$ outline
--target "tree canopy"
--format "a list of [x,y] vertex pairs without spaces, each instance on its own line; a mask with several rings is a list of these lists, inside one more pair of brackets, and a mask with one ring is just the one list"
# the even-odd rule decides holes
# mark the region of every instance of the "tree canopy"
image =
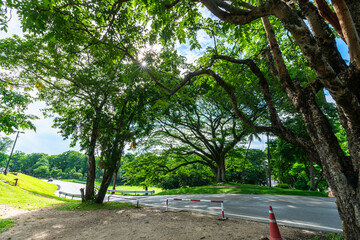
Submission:
[[[196,88],[200,83],[205,82],[221,87],[231,101],[234,115],[241,120],[253,131],[259,133],[271,133],[298,147],[310,161],[322,166],[326,179],[334,193],[343,225],[346,239],[360,239],[360,225],[356,219],[359,214],[360,194],[359,162],[360,156],[360,93],[359,89],[360,63],[360,3],[356,0],[313,1],[305,0],[232,1],[210,0],[188,1],[142,1],[138,0],[126,1],[27,1],[16,0],[7,2],[10,7],[16,8],[21,17],[24,30],[41,37],[49,43],[57,42],[63,45],[62,52],[70,55],[82,52],[96,46],[109,56],[113,53],[115,61],[119,55],[126,64],[130,63],[138,67],[143,77],[143,87],[156,85],[165,92],[171,95],[177,94],[187,83]],[[202,47],[199,37],[199,31],[205,31],[213,41],[213,45],[208,47],[196,63],[187,64],[174,50],[175,43],[186,44],[194,51]],[[337,135],[339,128],[334,128],[324,107],[323,89],[329,92],[335,102],[337,119],[346,135],[348,146],[340,145]],[[247,109],[242,108],[243,104],[254,105],[257,109],[265,108],[267,112],[264,117],[253,119]],[[336,43],[337,38],[346,42],[350,56],[350,62],[343,58]],[[305,135],[293,130],[286,118],[293,118],[302,125],[307,134]]]

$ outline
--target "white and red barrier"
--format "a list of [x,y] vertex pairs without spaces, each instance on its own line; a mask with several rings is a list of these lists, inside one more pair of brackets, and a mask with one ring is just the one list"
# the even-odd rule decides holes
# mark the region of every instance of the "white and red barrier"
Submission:
[[183,201],[198,202],[206,202],[219,203],[221,204],[222,218],[218,219],[220,220],[224,220],[228,219],[228,218],[224,216],[224,204],[222,200],[207,200],[191,199],[186,199],[174,198],[172,199],[166,199],[166,208],[165,212],[169,211],[168,210],[169,200],[179,201]]

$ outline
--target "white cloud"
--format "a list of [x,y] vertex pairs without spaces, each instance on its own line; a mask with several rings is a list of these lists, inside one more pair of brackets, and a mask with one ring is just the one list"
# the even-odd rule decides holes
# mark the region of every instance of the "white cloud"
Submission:
[[12,17],[8,24],[7,32],[1,31],[0,32],[0,39],[6,38],[10,37],[15,34],[19,36],[23,36],[22,27],[17,14],[16,11],[12,10]]
[[[32,122],[36,127],[36,132],[32,130],[25,130],[24,133],[20,133],[15,146],[14,151],[21,151],[27,153],[45,153],[50,155],[59,154],[69,150],[79,151],[80,148],[77,146],[74,148],[70,148],[70,140],[64,140],[60,134],[58,134],[59,129],[52,128],[53,122],[53,118],[44,118],[44,117],[40,110],[46,107],[45,102],[37,102],[30,104],[25,114],[30,114],[35,115],[40,118]],[[22,27],[17,15],[15,11],[12,11],[12,18],[8,24],[8,32],[0,31],[0,38],[5,38],[10,37],[15,34],[23,37]],[[16,137],[16,133],[15,133],[8,136],[14,141]],[[34,96],[35,92],[32,92],[31,95]]]
[[[70,148],[70,140],[64,140],[60,134],[58,134],[59,129],[52,128],[53,122],[53,118],[44,118],[44,117],[40,110],[46,107],[44,102],[36,102],[31,104],[25,114],[31,114],[36,115],[39,119],[32,121],[36,127],[36,132],[32,130],[25,130],[23,135],[21,132],[17,141],[15,147],[14,151],[21,151],[27,153],[45,153],[51,155],[60,154],[69,150],[80,151],[79,145],[74,148]],[[13,140],[15,140],[17,134],[15,133],[8,136]]]

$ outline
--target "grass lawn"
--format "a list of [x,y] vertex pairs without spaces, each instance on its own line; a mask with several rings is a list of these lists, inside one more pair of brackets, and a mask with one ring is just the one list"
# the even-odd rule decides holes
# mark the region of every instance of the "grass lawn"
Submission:
[[5,231],[10,228],[16,224],[16,221],[13,219],[0,219],[0,233]]
[[[116,186],[116,190],[122,190],[129,191],[127,190],[137,191],[141,191],[145,190],[144,187],[140,186]],[[161,188],[153,187],[148,187],[148,191],[150,191],[154,190],[156,194],[162,191],[162,189]],[[112,185],[111,187],[108,188],[111,189],[112,189]]]
[[[142,191],[146,189],[142,186],[127,186],[123,185],[121,186],[116,186],[116,190],[121,190],[128,191],[132,190],[133,191]],[[162,190],[161,188],[153,187],[148,187],[148,191],[150,191],[154,190],[155,192],[155,194],[161,192]],[[100,180],[96,180],[95,184],[99,185],[99,186],[101,185],[101,181]],[[112,184],[110,184],[109,189],[112,189]],[[128,194],[131,195],[135,195],[133,194]]]
[[310,239],[308,240],[344,240],[344,237],[342,233],[339,233],[335,234],[328,234],[320,235]]
[[65,201],[61,201],[57,199],[44,197],[36,195],[30,192],[24,190],[18,187],[12,186],[8,184],[4,183],[0,181],[0,204],[6,204],[10,206],[17,207],[25,209],[33,209],[38,208],[47,207],[51,205],[63,203]]
[[18,179],[17,185],[18,187],[33,193],[42,195],[43,196],[51,197],[55,197],[54,192],[56,191],[57,187],[56,185],[45,182],[38,179],[24,174],[18,173],[17,175],[11,174],[3,175],[5,174],[0,174],[0,179],[4,180],[12,184],[14,183],[16,178]]
[[195,187],[182,188],[167,190],[157,193],[157,195],[166,195],[189,194],[258,194],[281,195],[291,195],[306,196],[310,196],[327,197],[327,193],[321,192],[306,191],[302,190],[290,189],[285,189],[273,187],[260,186],[256,185],[244,184],[241,185],[237,184],[229,184],[228,183],[221,185],[214,185]]

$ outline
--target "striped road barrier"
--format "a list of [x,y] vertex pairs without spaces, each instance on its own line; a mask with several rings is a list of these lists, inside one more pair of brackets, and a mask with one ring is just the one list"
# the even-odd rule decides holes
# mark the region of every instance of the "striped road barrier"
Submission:
[[221,204],[222,218],[218,219],[221,220],[226,220],[229,218],[224,216],[224,204],[222,200],[207,200],[191,199],[186,199],[174,198],[172,199],[166,199],[166,208],[165,212],[169,211],[168,210],[169,202],[169,200],[178,201],[182,201],[199,202],[204,202],[219,203]]
[[130,200],[135,200],[137,204],[137,209],[139,206],[139,200],[135,198],[124,197],[120,195],[110,194],[108,197],[108,203],[111,196],[112,197],[123,199]]

